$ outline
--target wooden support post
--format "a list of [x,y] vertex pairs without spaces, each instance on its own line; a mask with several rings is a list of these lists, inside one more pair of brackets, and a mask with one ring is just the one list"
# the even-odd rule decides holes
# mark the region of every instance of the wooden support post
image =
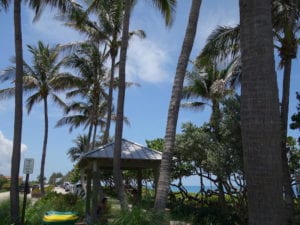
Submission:
[[91,201],[90,203],[91,199],[91,171],[89,170],[86,175],[87,179],[86,190],[86,217],[89,218],[91,214],[91,209],[90,211],[91,205]]
[[137,189],[138,187],[137,192],[137,202],[140,202],[142,198],[142,169],[140,169],[138,170],[137,183]]
[[153,168],[154,178],[154,182],[155,196],[155,198],[157,193],[157,189],[159,174],[159,167],[157,168]]
[[93,180],[92,201],[92,208],[93,206],[92,215],[92,222],[96,223],[98,220],[99,219],[97,213],[97,208],[100,201],[99,197],[100,181],[99,170],[97,160],[93,161]]

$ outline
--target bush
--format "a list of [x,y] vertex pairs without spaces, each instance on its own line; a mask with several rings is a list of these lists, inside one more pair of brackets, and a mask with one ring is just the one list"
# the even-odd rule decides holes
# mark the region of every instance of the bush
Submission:
[[38,200],[35,204],[27,209],[26,214],[26,220],[27,224],[34,225],[40,225],[44,215],[47,211],[60,211],[64,212],[67,211],[71,211],[75,213],[80,217],[83,217],[84,213],[84,204],[83,200],[82,200],[76,196],[71,194],[65,194],[65,195],[53,192],[50,192],[43,197]]
[[165,221],[163,215],[161,214],[156,213],[152,211],[147,211],[141,208],[135,207],[130,211],[122,211],[118,217],[110,224],[115,225],[163,225]]
[[199,209],[198,209],[194,216],[193,220],[193,224],[196,225],[212,225],[210,224],[219,225],[224,225],[241,224],[237,216],[233,213],[225,213],[227,214],[222,213],[220,208],[210,207],[203,207]]
[[6,182],[8,183],[4,183],[2,186],[2,189],[8,191],[6,190],[10,190],[10,182]]
[[0,225],[6,225],[11,223],[9,223],[10,219],[10,201],[8,200],[4,200],[6,201],[1,201],[0,206]]
[[[6,225],[10,224],[10,218],[11,220],[10,213],[10,200],[8,199],[0,202],[0,225]],[[22,215],[21,213],[23,205],[23,199],[20,198],[19,207],[20,212],[19,213],[20,218]],[[27,204],[26,207],[28,208],[31,203],[30,200],[27,200]]]

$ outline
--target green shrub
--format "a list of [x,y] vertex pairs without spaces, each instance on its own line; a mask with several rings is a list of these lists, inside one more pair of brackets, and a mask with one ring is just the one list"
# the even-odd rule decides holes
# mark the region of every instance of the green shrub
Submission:
[[55,186],[51,185],[48,185],[50,186],[45,187],[45,193],[48,193],[53,192]]
[[5,191],[10,190],[10,182],[6,182],[8,183],[5,183],[2,185],[2,189],[7,190]]
[[194,216],[193,219],[193,224],[196,225],[212,225],[210,224],[219,225],[224,225],[241,224],[238,218],[234,212],[223,214],[220,208],[212,207],[202,207],[196,211]]
[[50,192],[43,197],[39,199],[36,203],[27,209],[26,214],[26,220],[27,224],[34,225],[40,225],[44,215],[47,211],[63,211],[61,212],[70,211],[76,213],[79,217],[83,217],[84,213],[84,204],[83,200],[74,195],[70,194],[65,194],[65,195],[53,192]]
[[[8,199],[0,202],[0,225],[6,225],[10,224],[10,200]],[[20,212],[19,213],[20,218],[22,215],[21,213],[23,205],[23,199],[20,198],[19,207]],[[27,203],[26,208],[27,208],[31,205],[31,201],[28,199],[27,198]]]
[[3,200],[5,201],[1,201],[0,206],[0,225],[5,225],[9,224],[10,218],[10,201],[8,200]]
[[114,225],[163,225],[165,221],[163,215],[161,214],[156,213],[152,211],[147,211],[141,208],[135,207],[130,211],[122,211],[111,224]]

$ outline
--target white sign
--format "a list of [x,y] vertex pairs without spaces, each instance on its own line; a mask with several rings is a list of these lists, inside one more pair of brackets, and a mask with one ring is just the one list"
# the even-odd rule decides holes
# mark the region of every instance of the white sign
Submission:
[[24,164],[23,173],[26,174],[31,174],[33,173],[34,163],[34,159],[30,158],[25,158],[24,160]]

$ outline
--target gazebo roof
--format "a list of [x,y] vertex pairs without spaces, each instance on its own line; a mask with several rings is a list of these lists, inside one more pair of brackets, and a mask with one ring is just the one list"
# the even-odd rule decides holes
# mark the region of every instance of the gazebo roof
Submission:
[[[122,138],[121,166],[121,169],[136,169],[157,168],[160,164],[160,162],[162,157],[162,153],[158,151],[149,148],[128,140]],[[111,143],[100,147],[94,150],[89,151],[82,156],[80,162],[81,165],[85,165],[90,164],[87,162],[93,161],[97,161],[100,168],[113,168],[113,155],[114,151],[115,143]]]

